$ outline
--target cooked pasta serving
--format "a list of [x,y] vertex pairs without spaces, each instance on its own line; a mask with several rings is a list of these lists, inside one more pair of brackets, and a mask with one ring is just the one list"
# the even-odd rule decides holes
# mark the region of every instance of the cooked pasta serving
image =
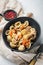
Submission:
[[36,37],[36,29],[32,27],[29,25],[29,21],[24,21],[26,22],[22,23],[19,21],[18,20],[15,24],[11,25],[7,31],[5,32],[7,39],[7,40],[9,43],[11,48],[16,48],[20,51],[22,51],[26,49],[26,48],[30,48],[32,43],[32,39],[33,41]]

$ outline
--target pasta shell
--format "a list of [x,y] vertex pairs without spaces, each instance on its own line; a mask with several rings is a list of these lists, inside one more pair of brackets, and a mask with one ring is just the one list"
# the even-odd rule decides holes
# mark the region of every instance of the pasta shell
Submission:
[[20,51],[26,50],[25,49],[24,45],[20,45],[18,49]]
[[24,22],[25,27],[27,27],[29,24],[29,22],[27,21]]
[[14,27],[12,24],[10,27],[10,30],[15,28]]
[[21,32],[22,36],[23,35],[27,34],[27,30],[25,29],[24,28]]
[[8,30],[4,33],[7,35],[9,35],[9,30]]
[[10,35],[8,35],[7,38],[8,41],[10,42],[12,39]]
[[18,28],[20,27],[21,23],[20,21],[19,21],[15,23],[15,27]]
[[13,45],[11,41],[10,43],[10,46],[13,48],[17,47],[16,46],[14,43]]

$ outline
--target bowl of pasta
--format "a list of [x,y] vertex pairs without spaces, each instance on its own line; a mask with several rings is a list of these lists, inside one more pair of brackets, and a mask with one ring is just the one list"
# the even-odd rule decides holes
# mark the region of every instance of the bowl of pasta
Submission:
[[21,51],[19,52],[24,51],[31,49],[32,47],[36,42],[40,36],[40,27],[38,23],[33,19],[28,17],[20,17],[15,19],[14,19],[8,22],[4,28],[3,30],[3,34],[1,35],[3,35],[3,39],[7,47],[14,51]]

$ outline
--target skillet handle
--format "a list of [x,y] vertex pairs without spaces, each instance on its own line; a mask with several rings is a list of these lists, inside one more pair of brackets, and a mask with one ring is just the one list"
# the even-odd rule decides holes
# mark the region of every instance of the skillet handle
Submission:
[[41,54],[42,53],[37,53],[39,54],[36,54],[30,62],[29,65],[35,65],[35,64],[37,60]]
[[3,16],[1,13],[0,16],[4,17]]

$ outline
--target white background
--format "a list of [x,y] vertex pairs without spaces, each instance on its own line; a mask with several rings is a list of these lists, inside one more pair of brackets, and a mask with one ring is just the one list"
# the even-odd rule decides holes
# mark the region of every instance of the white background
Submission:
[[[21,1],[21,3],[23,6],[25,13],[28,12],[32,12],[34,15],[34,19],[40,24],[41,28],[41,42],[43,42],[43,0],[18,0],[20,3]],[[14,65],[16,64],[12,63],[5,59],[1,56],[0,57],[0,65]]]

